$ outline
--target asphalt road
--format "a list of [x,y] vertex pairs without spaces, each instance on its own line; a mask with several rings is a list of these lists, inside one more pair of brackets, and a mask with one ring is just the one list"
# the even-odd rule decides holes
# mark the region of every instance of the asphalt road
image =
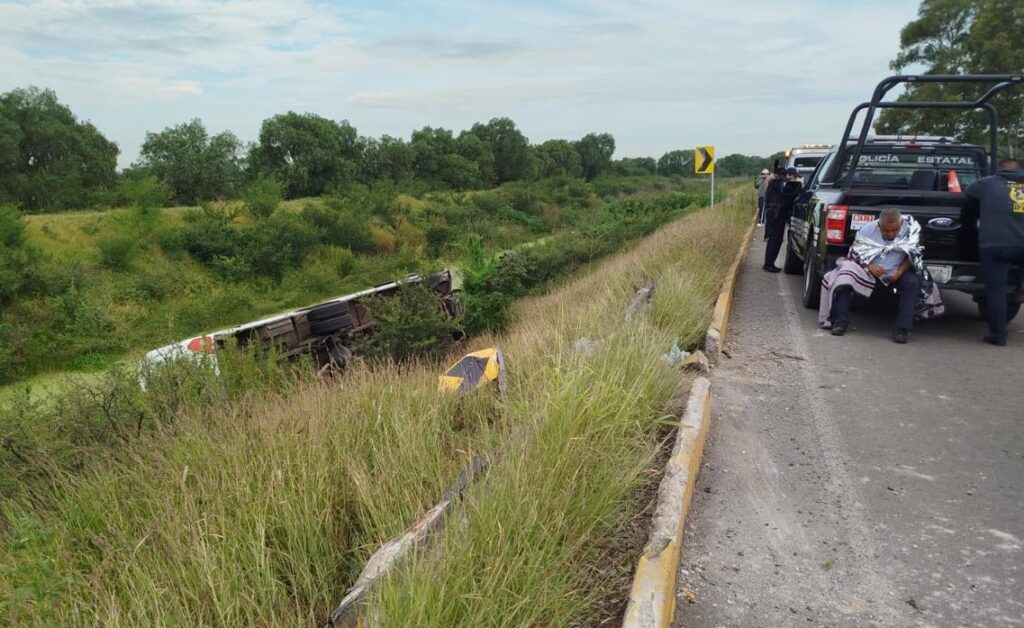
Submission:
[[756,235],[739,279],[723,364],[713,373],[713,419],[683,546],[676,626],[1024,626],[1024,329],[1019,321],[1011,325],[1009,346],[1000,349],[980,342],[986,330],[968,297],[946,294],[947,316],[916,327],[908,345],[895,345],[889,337],[895,311],[855,309],[848,335],[839,339],[817,329],[815,312],[799,304],[801,278],[762,272],[763,246]]

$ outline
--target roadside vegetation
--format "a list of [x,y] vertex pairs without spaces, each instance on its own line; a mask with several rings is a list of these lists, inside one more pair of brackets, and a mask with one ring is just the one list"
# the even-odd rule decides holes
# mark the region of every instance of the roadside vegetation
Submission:
[[[19,216],[13,208],[0,206],[0,383],[54,370],[94,370],[108,367],[123,356],[213,329],[363,288],[417,271],[459,263],[467,255],[482,260],[501,250],[557,234],[560,238],[529,253],[542,274],[606,253],[609,245],[600,241],[604,231],[632,238],[673,217],[672,210],[704,202],[706,192],[687,182],[652,176],[603,178],[590,182],[567,177],[508,184],[492,190],[424,193],[420,198],[386,189],[352,188],[344,194],[281,203],[281,187],[272,179],[259,179],[244,190],[242,201],[161,210],[159,201],[168,192],[154,179],[134,188],[134,207],[101,212]],[[574,246],[570,259],[556,259],[555,246]]]
[[[322,621],[353,580],[368,555],[427,509],[473,455],[500,447],[502,454],[451,520],[460,522],[392,579],[373,604],[387,625],[482,625],[498,614],[510,623],[559,625],[585,616],[602,592],[621,584],[622,570],[601,570],[599,560],[620,527],[637,513],[628,498],[658,447],[658,428],[674,420],[663,413],[681,374],[660,360],[677,336],[685,347],[697,344],[708,321],[717,289],[749,220],[750,194],[672,222],[627,252],[595,265],[549,294],[514,302],[510,325],[495,337],[478,337],[473,346],[501,345],[508,358],[510,385],[505,397],[487,391],[460,398],[438,394],[436,377],[445,364],[426,357],[396,365],[384,358],[358,364],[336,381],[313,381],[302,367],[293,369],[250,353],[229,357],[219,379],[195,369],[169,370],[140,398],[130,376],[111,372],[66,398],[61,417],[36,406],[36,422],[7,432],[3,445],[6,485],[0,513],[0,617],[14,624],[289,625]],[[622,316],[634,288],[650,278],[658,285],[649,313],[627,325]],[[481,257],[477,280],[497,294],[500,263]],[[606,231],[606,238],[622,243],[656,227],[653,222],[633,233]],[[573,349],[581,336],[593,341],[593,356]],[[540,244],[523,253],[554,255]],[[8,422],[30,411],[5,413]],[[39,436],[49,430],[64,441]]]

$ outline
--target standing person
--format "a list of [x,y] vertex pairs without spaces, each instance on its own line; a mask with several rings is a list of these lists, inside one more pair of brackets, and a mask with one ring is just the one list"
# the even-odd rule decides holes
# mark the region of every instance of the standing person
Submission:
[[755,181],[754,186],[758,192],[758,211],[757,226],[763,226],[765,222],[765,200],[767,188],[771,181],[771,174],[767,168],[761,170],[760,174]]
[[792,213],[795,198],[800,192],[802,181],[795,168],[780,169],[777,175],[768,186],[766,194],[766,215],[765,232],[767,243],[763,268],[767,272],[778,273],[782,270],[775,265],[775,261],[782,247],[786,225]]
[[998,346],[1006,346],[1008,336],[1007,313],[1008,308],[1007,297],[1009,266],[1014,263],[1024,270],[1024,173],[1019,162],[1013,159],[1000,160],[998,173],[978,180],[968,186],[965,191],[971,203],[977,205],[979,212],[979,257],[982,277],[985,287],[985,305],[989,334],[982,339],[986,342]]

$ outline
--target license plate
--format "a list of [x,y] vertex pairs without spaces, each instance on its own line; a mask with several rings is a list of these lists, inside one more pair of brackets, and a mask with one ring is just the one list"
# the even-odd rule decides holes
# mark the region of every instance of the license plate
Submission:
[[875,216],[870,214],[853,213],[851,217],[851,230],[856,231],[871,222],[875,220]]
[[941,283],[949,283],[952,277],[952,267],[948,265],[928,265],[927,267],[934,281]]

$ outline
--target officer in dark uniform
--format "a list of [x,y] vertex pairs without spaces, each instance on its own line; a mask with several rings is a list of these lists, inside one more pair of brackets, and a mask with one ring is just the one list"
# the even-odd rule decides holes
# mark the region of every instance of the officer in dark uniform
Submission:
[[1000,170],[997,174],[977,180],[964,190],[968,198],[970,215],[980,211],[978,235],[980,269],[985,288],[985,308],[989,331],[984,341],[997,346],[1003,346],[1007,343],[1008,331],[1007,321],[1010,307],[1015,311],[1020,308],[1020,286],[1016,286],[1018,294],[1007,301],[1009,267],[1013,263],[1024,269],[1024,171],[1018,161],[1006,158],[1000,162]]
[[768,272],[778,273],[782,270],[774,264],[782,246],[786,226],[792,214],[795,199],[799,193],[802,185],[802,181],[795,168],[776,168],[777,175],[768,188],[766,196],[766,221],[765,230],[767,242],[763,269]]

